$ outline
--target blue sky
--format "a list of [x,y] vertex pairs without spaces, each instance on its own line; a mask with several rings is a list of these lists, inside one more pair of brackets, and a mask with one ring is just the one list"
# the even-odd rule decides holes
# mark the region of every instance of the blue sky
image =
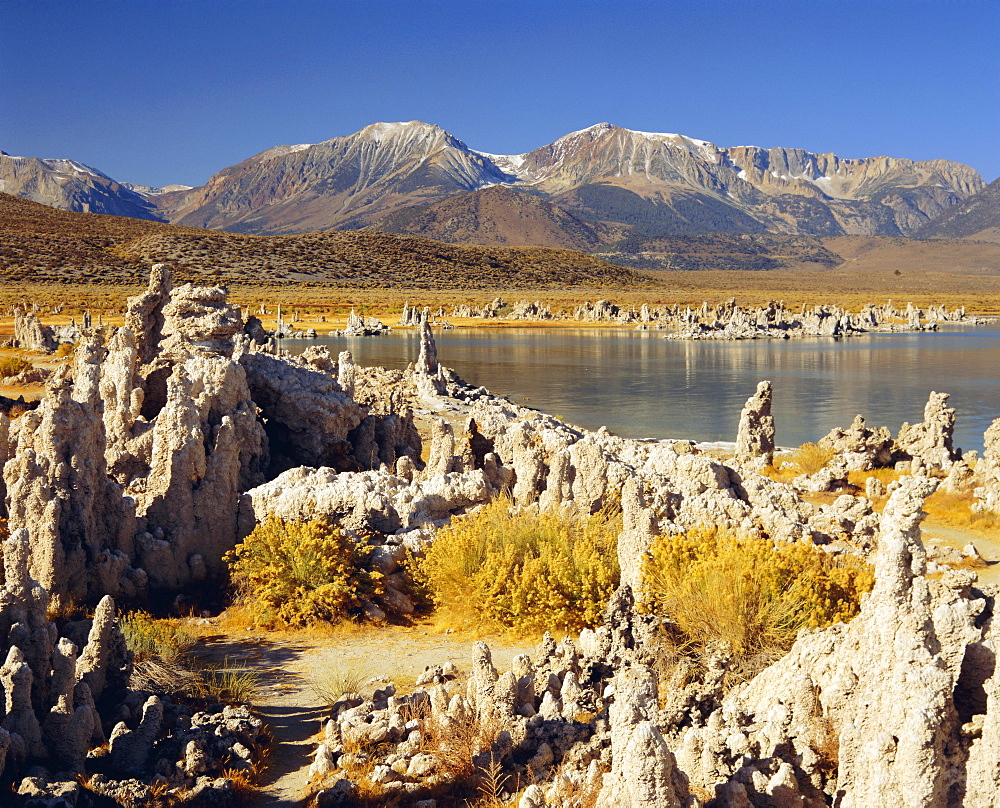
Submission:
[[476,149],[498,153],[521,153],[599,121],[650,131],[677,132],[724,145],[788,146],[852,157],[887,155],[916,159],[944,158],[968,163],[989,181],[1000,176],[1000,4],[994,0],[798,0],[707,0],[687,2],[469,0],[428,2],[278,0],[0,0],[0,148],[12,154],[80,159],[125,182],[201,185],[214,172],[274,145],[319,141],[356,131],[370,122],[418,119],[441,125]]

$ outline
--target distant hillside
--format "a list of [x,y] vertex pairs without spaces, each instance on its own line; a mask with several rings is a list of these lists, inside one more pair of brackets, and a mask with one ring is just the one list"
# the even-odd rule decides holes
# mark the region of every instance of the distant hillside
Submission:
[[325,232],[276,237],[239,235],[103,215],[66,212],[0,193],[0,279],[8,281],[108,283],[142,283],[152,262],[174,263],[177,280],[219,283],[262,284],[303,283],[441,289],[595,287],[643,284],[634,272],[578,252],[540,248],[517,249],[458,246],[418,238],[371,232]]
[[959,238],[1000,243],[1000,179],[994,181],[977,193],[960,204],[946,211],[916,232],[918,238],[936,239],[945,238],[954,239]]
[[829,249],[821,238],[808,236],[779,236],[763,234],[739,235],[722,233],[690,236],[643,237],[635,234],[594,254],[613,263],[641,270],[672,271],[710,271],[714,270],[761,271],[789,269],[804,270],[826,270],[841,265],[843,258]]
[[392,213],[374,223],[371,229],[420,236],[446,242],[466,244],[523,246],[528,245],[588,251],[595,251],[608,241],[620,239],[624,230],[582,220],[563,208],[531,195],[502,186],[491,187],[432,204],[407,208]]

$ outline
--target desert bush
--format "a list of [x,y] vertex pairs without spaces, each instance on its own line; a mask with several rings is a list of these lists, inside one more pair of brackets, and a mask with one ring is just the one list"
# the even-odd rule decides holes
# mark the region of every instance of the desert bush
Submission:
[[69,357],[73,355],[76,347],[74,343],[62,342],[57,347],[55,354],[56,357]]
[[17,376],[19,374],[32,368],[32,363],[19,356],[8,356],[6,357],[0,357],[0,379],[7,377]]
[[807,442],[786,456],[783,461],[783,465],[791,465],[801,474],[811,475],[816,473],[826,466],[832,459],[835,453],[833,449],[821,447],[814,443]]
[[364,600],[382,594],[381,574],[365,568],[368,547],[336,526],[321,519],[305,522],[289,522],[270,516],[226,557],[241,605],[252,613],[257,623],[263,626],[304,626],[316,621],[336,622],[363,614]]
[[802,542],[775,546],[769,539],[740,538],[712,528],[692,530],[682,536],[657,538],[644,566],[645,608],[665,617],[677,633],[678,642],[697,652],[711,645],[725,647],[739,663],[786,653],[800,628],[817,628],[853,618],[859,612],[861,596],[875,584],[871,566],[854,556],[831,556],[815,545]]
[[332,706],[346,693],[359,693],[369,676],[364,670],[343,666],[333,666],[324,669],[308,679],[308,684],[313,693],[327,705]]
[[119,621],[128,648],[133,652],[135,661],[139,663],[149,660],[158,660],[168,664],[177,663],[185,659],[197,641],[195,635],[186,629],[178,619],[156,619],[146,612],[134,611],[123,615]]
[[470,627],[487,627],[532,632],[547,629],[574,631],[595,625],[619,577],[616,549],[620,520],[605,513],[581,520],[562,512],[511,512],[509,499],[500,498],[469,515],[454,519],[450,525],[440,531],[418,570],[441,618]]
[[261,676],[259,672],[251,668],[235,665],[227,658],[222,665],[210,665],[200,669],[200,686],[198,694],[201,698],[229,704],[244,704],[253,702],[261,686]]

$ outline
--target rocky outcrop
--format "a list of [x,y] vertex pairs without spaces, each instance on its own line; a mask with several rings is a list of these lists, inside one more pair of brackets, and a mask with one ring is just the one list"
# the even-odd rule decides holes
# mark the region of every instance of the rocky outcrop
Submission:
[[11,532],[26,529],[31,538],[31,575],[52,593],[53,601],[94,602],[108,592],[134,595],[145,586],[143,574],[131,568],[133,537],[136,529],[134,503],[123,495],[122,487],[108,477],[105,458],[106,442],[99,385],[101,348],[94,338],[77,347],[73,382],[65,366],[55,377],[40,407],[15,421],[16,452],[3,470],[9,498]]
[[10,443],[10,420],[4,413],[0,412],[0,518],[7,518],[6,495],[6,487],[3,476],[3,467],[12,454]]
[[7,755],[0,754],[0,771],[23,768],[27,762],[49,757],[63,769],[82,773],[87,750],[101,742],[100,720],[94,701],[103,693],[120,696],[131,669],[131,659],[114,618],[114,605],[108,597],[101,603],[82,654],[77,658],[77,646],[65,638],[57,642],[58,628],[47,619],[48,593],[29,574],[29,536],[22,528],[3,543],[4,583],[0,591],[0,655],[5,660],[0,670],[0,684],[5,696],[1,717]]
[[983,600],[970,593],[968,574],[950,573],[940,584],[924,579],[924,552],[918,536],[922,502],[935,483],[912,477],[899,486],[887,505],[875,558],[876,584],[855,621],[801,637],[786,657],[731,693],[703,727],[684,731],[676,760],[693,782],[712,788],[730,804],[736,791],[746,794],[752,803],[821,805],[836,796],[837,804],[854,807],[881,804],[962,805],[970,743],[961,723],[986,706],[982,698],[971,699],[965,693],[979,690],[993,669],[969,661],[981,658]]
[[331,334],[338,333],[343,336],[349,336],[353,337],[362,336],[378,336],[388,333],[391,329],[376,318],[356,315],[353,309],[352,309],[347,321],[345,328],[338,332],[331,332]]
[[[0,600],[0,774],[26,805],[82,805],[81,781],[87,781],[87,792],[116,800],[115,804],[152,804],[155,790],[167,782],[169,788],[217,800],[233,793],[232,781],[221,777],[226,769],[250,769],[260,754],[264,725],[244,708],[225,707],[206,714],[174,702],[168,697],[128,689],[133,667],[111,598],[102,598],[91,620],[58,626],[47,618],[48,592],[29,576],[29,536],[22,528],[3,544],[4,579]],[[67,636],[60,636],[61,631],[83,638],[82,648]],[[114,724],[108,749],[103,726]]]
[[42,325],[35,313],[24,311],[19,308],[14,308],[14,340],[17,347],[27,350],[38,351],[44,353],[50,353],[56,350],[58,344],[52,328]]
[[149,282],[146,292],[140,295],[128,298],[127,303],[124,325],[132,334],[136,343],[141,364],[148,364],[155,358],[162,338],[165,319],[163,311],[170,298],[171,281],[169,268],[164,264],[154,264],[151,269]]
[[656,680],[651,670],[641,665],[619,671],[613,679],[614,701],[610,708],[610,745],[612,769],[605,777],[595,805],[610,808],[625,806],[637,808],[680,808],[687,803],[687,793],[679,794],[675,784],[676,766],[674,756],[657,724],[658,708]]
[[864,471],[891,466],[893,458],[894,444],[889,430],[885,427],[874,429],[867,428],[863,416],[857,415],[849,428],[835,428],[818,442],[819,447],[833,450],[837,458],[843,461],[848,470],[858,470]]
[[901,427],[896,441],[900,450],[925,467],[947,470],[960,455],[953,446],[953,437],[955,422],[955,409],[946,406],[950,396],[946,393],[931,392],[924,410],[924,421],[911,425],[905,422]]
[[140,491],[137,480],[132,485],[139,515],[145,520],[146,528],[138,537],[136,552],[139,563],[148,571],[152,587],[170,590],[186,582],[224,574],[222,555],[236,543],[236,506],[240,492],[262,478],[260,466],[266,451],[256,409],[250,397],[243,368],[232,360],[211,356],[194,356],[175,366],[168,380],[167,402],[153,424],[149,472]]
[[352,473],[338,473],[328,468],[313,469],[302,467],[286,471],[270,482],[246,492],[241,500],[239,514],[242,534],[249,533],[254,524],[274,515],[288,521],[308,521],[320,515],[335,520],[344,526],[387,534],[403,534],[418,527],[439,524],[474,505],[486,502],[496,493],[482,470],[452,473],[411,481],[383,470]]
[[241,355],[239,361],[246,373],[250,396],[264,418],[271,454],[273,471],[279,471],[299,465],[332,467],[346,470],[358,467],[348,457],[352,449],[347,434],[359,425],[368,412],[342,390],[336,379],[328,373],[263,353],[249,352]]
[[975,495],[978,501],[976,506],[981,510],[991,511],[1000,514],[1000,418],[994,420],[984,434],[984,449],[983,456],[976,465],[975,473],[980,485],[975,491]]
[[771,413],[773,388],[771,381],[763,381],[758,384],[755,394],[748,399],[741,413],[737,436],[735,461],[739,463],[767,465],[772,464],[775,447],[775,434],[774,419]]
[[420,321],[420,345],[418,358],[414,366],[414,374],[418,389],[423,394],[433,396],[445,393],[445,383],[441,376],[436,345],[431,328],[429,308],[425,308]]
[[[240,308],[227,302],[226,289],[219,287],[195,287],[189,283],[170,291],[168,302],[162,308],[163,323],[162,328],[163,341],[159,348],[160,353],[168,359],[183,359],[193,354],[211,354],[231,356],[233,349],[232,337],[242,331],[243,324]],[[153,317],[157,314],[154,308]]]

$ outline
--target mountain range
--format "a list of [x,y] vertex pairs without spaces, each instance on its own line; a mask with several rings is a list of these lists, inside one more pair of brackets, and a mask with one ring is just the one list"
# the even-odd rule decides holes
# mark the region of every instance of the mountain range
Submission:
[[474,150],[439,126],[415,122],[373,124],[353,134],[317,143],[274,147],[218,172],[202,187],[149,188],[119,182],[80,162],[0,155],[0,191],[70,210],[106,213],[239,233],[272,235],[368,228],[464,244],[545,246],[638,256],[654,241],[677,236],[728,234],[807,236],[865,235],[1000,239],[1000,188],[986,185],[974,168],[947,160],[916,161],[890,157],[851,159],[788,148],[725,147],[677,134],[638,132],[603,123],[572,133],[522,155],[498,155]]

